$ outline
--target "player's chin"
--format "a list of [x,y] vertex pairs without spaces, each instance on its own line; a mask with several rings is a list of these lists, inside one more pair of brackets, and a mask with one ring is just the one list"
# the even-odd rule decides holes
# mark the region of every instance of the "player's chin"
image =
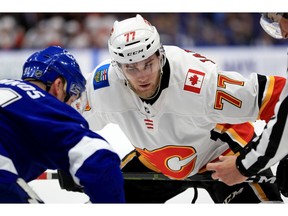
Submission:
[[138,88],[136,93],[138,93],[136,94],[142,98],[148,98],[152,96],[151,90],[148,88]]

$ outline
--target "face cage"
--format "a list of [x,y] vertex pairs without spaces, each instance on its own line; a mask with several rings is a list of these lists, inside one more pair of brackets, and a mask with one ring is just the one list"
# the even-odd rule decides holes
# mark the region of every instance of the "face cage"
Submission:
[[272,20],[268,18],[264,15],[262,15],[260,19],[260,24],[266,33],[268,34],[272,37],[276,39],[284,39],[283,34],[282,36],[281,29],[279,23]]

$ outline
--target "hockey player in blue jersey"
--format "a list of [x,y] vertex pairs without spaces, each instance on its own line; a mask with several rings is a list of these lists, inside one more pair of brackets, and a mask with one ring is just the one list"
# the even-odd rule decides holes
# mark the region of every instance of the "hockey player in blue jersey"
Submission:
[[70,106],[81,94],[85,89],[86,82],[74,57],[66,50],[57,46],[52,46],[31,55],[23,66],[22,80],[14,80],[8,79],[0,80],[0,203],[44,203],[26,183],[35,179],[48,169],[54,170],[59,169],[72,175],[75,182],[82,187],[84,192],[88,195],[92,203],[119,203],[124,202],[123,179],[120,167],[120,161],[119,157],[103,137],[89,130],[88,124],[80,114]]

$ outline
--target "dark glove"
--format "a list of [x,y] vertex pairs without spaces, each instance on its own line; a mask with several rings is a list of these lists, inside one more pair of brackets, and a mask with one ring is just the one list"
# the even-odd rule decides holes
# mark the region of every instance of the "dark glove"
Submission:
[[79,192],[84,192],[82,187],[76,184],[73,179],[71,175],[61,170],[57,170],[59,183],[62,190],[63,189],[68,191]]
[[286,156],[285,158],[280,161],[277,167],[276,175],[277,183],[279,190],[283,196],[288,197],[288,157]]

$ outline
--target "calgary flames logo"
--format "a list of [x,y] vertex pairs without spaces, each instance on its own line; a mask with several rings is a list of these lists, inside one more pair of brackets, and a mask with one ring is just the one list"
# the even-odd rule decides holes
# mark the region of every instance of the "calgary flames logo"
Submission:
[[179,180],[184,179],[190,174],[193,169],[194,169],[197,157],[196,155],[196,151],[193,147],[183,146],[165,146],[165,147],[151,151],[149,151],[146,149],[141,149],[137,148],[137,150],[148,162],[160,171],[165,175],[171,178]]

